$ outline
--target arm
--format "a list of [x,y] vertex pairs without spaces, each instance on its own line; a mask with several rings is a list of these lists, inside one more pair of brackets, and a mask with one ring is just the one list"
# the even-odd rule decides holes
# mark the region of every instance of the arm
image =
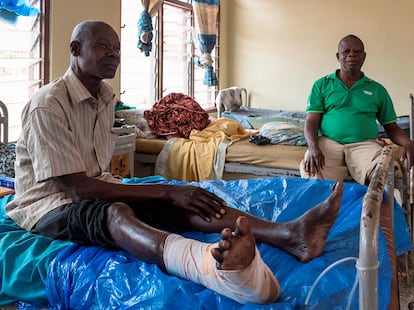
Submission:
[[158,184],[142,184],[138,185],[110,183],[86,176],[85,172],[80,172],[59,177],[63,185],[74,201],[78,201],[86,199],[99,199],[112,202],[122,202],[135,205],[139,208],[139,202],[151,200],[164,200],[169,202],[174,206],[196,214],[209,223],[212,216],[219,218],[225,213],[226,204],[221,198],[210,192],[199,187],[193,186]]
[[322,114],[318,113],[308,113],[306,117],[304,132],[305,138],[307,142],[308,148],[308,156],[304,160],[304,170],[312,176],[319,172],[324,167],[325,163],[325,158],[318,145],[318,132],[322,116]]
[[384,128],[387,134],[390,138],[392,142],[403,147],[404,149],[401,160],[407,159],[408,161],[408,167],[410,168],[413,166],[414,162],[414,141],[410,139],[406,133],[397,125],[398,124],[394,122],[389,124],[384,125]]

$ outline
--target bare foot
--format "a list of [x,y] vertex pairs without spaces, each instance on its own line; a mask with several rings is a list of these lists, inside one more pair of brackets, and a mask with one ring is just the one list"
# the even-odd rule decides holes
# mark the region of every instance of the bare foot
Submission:
[[341,200],[343,193],[343,182],[337,182],[333,187],[330,196],[324,201],[308,211],[295,221],[291,222],[289,226],[290,230],[290,236],[288,241],[281,248],[294,256],[302,262],[307,262],[316,257],[321,255],[323,251],[325,243],[325,240],[332,226],[335,221],[341,204]]
[[255,249],[256,243],[254,235],[251,231],[250,221],[245,216],[239,216],[236,221],[236,227],[233,233],[230,228],[223,229],[221,233],[221,239],[217,247],[212,249],[211,252],[217,262],[216,264],[218,269],[227,270],[242,270],[249,266],[254,258],[255,254]]

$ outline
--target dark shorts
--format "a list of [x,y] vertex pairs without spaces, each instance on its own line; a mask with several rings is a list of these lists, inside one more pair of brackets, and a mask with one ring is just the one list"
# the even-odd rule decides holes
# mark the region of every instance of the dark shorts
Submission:
[[[119,249],[119,248],[109,234],[107,227],[107,221],[106,216],[108,207],[112,204],[111,202],[96,200],[85,200],[78,203],[71,203],[63,205],[43,215],[31,231],[38,234],[61,240],[67,240],[79,243],[85,245],[97,245],[112,249]],[[152,200],[151,202],[142,202],[139,208],[131,208],[134,212],[135,216],[147,224],[160,229],[165,229],[174,232],[180,233],[189,229],[188,222],[185,218],[185,214],[165,202]]]
[[106,210],[112,204],[108,202],[97,200],[87,200],[77,203],[71,203],[63,205],[45,214],[37,223],[32,230],[32,232],[38,234],[50,237],[54,239],[68,240],[85,245],[97,245],[112,249],[119,249],[110,236],[107,229],[106,220]]

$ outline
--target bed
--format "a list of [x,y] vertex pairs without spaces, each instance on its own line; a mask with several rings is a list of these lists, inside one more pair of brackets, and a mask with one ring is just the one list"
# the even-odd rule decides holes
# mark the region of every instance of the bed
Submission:
[[[287,139],[277,131],[279,124],[284,123],[299,128],[303,128],[306,115],[304,111],[288,111],[284,110],[256,108],[250,107],[249,94],[245,88],[231,87],[219,91],[216,101],[217,115],[218,119],[227,118],[235,121],[248,130],[258,130],[259,135],[264,134],[273,142],[265,145],[257,145],[248,139],[244,139],[231,143],[227,148],[220,178],[227,180],[242,178],[251,178],[273,176],[287,176],[300,177],[299,166],[307,148],[303,134],[299,139]],[[411,207],[413,194],[412,173],[406,167],[406,163],[400,161],[401,147],[393,145],[395,176],[395,186],[399,201],[406,212],[410,227],[413,227],[413,211]],[[136,145],[135,159],[147,173],[164,172],[163,170],[157,171],[156,167],[158,154],[162,151],[166,143],[165,139],[150,139],[138,137]],[[414,103],[413,97],[410,93],[409,109],[411,114],[398,117],[397,122],[412,138]],[[381,138],[387,139],[384,128],[378,124]],[[345,181],[352,181],[351,176]]]
[[[275,176],[285,176],[300,177],[299,166],[307,149],[303,134],[303,128],[305,117],[305,112],[250,108],[245,98],[241,107],[229,111],[218,108],[218,120],[226,119],[236,122],[248,131],[251,131],[251,135],[266,134],[274,143],[259,145],[251,142],[249,138],[240,139],[227,145],[219,173],[213,174],[204,179],[217,178],[227,180],[246,178],[268,177]],[[135,154],[136,169],[135,173],[139,176],[151,175],[155,173],[160,174],[168,178],[178,179],[183,176],[165,173],[165,167],[160,166],[172,158],[176,161],[172,166],[178,166],[181,162],[179,156],[169,154],[166,145],[172,142],[165,138],[151,135],[149,128],[143,128],[143,132],[148,134],[137,134]],[[410,175],[405,166],[399,159],[402,149],[394,144],[395,170],[395,186],[398,190],[399,200],[405,209],[410,208]],[[300,138],[293,140],[287,139],[281,143],[277,143],[280,139],[280,134],[273,128],[277,128],[278,124],[287,124],[301,130]],[[136,119],[129,119],[131,115],[142,119],[139,111],[125,111],[120,115],[132,124],[139,123]],[[167,153],[167,155],[163,154],[163,158],[159,158],[160,153]],[[203,179],[192,179],[197,181]],[[185,159],[186,155],[181,155]],[[199,159],[198,163],[203,162]]]
[[[0,198],[0,306],[14,304],[19,309],[101,309],[105,308],[122,309],[216,309],[343,309],[347,307],[365,309],[387,309],[398,302],[398,290],[396,286],[396,274],[395,257],[412,250],[408,227],[401,207],[393,199],[393,170],[389,168],[393,153],[390,147],[386,147],[371,183],[368,187],[350,183],[345,184],[345,190],[338,218],[328,236],[324,253],[310,262],[303,264],[284,252],[264,244],[257,244],[265,262],[270,266],[281,283],[282,295],[277,303],[261,306],[250,304],[241,305],[201,286],[166,274],[153,265],[145,264],[123,251],[109,251],[99,247],[86,247],[72,242],[53,240],[20,229],[5,213],[5,205],[15,197],[11,194]],[[231,180],[212,180],[196,182],[169,180],[159,176],[123,179],[125,183],[150,183],[190,184],[200,186],[215,193],[227,201],[229,205],[260,217],[275,221],[286,221],[295,218],[322,200],[328,195],[333,184],[331,181],[305,179],[290,177],[277,177]],[[212,243],[218,239],[218,234],[206,234],[188,231],[187,236]],[[379,209],[384,196],[390,208]]]
[[[230,144],[227,148],[225,162],[223,170],[223,179],[232,179],[242,177],[275,176],[294,176],[299,177],[299,166],[300,162],[303,158],[306,148],[305,144],[300,145],[278,144],[257,145],[246,138]],[[167,142],[167,139],[160,137],[147,137],[138,135],[136,142],[136,146],[135,157],[136,163],[146,166],[156,163],[156,158]],[[247,127],[246,122],[241,119],[237,119],[233,115],[224,113],[223,116],[231,120],[239,121],[242,126],[252,132],[252,136],[259,133],[258,127],[254,128],[251,126]],[[296,121],[296,118],[292,118],[291,121]],[[280,115],[286,115],[282,111]]]
[[[263,135],[269,139],[271,143],[263,144],[253,143],[247,138],[236,141],[227,146],[222,175],[222,179],[236,179],[241,177],[245,178],[263,176],[293,176],[300,177],[299,168],[300,163],[303,158],[307,148],[303,133],[303,128],[306,115],[303,111],[291,111],[271,109],[251,108],[248,101],[248,94],[244,88],[234,88],[224,89],[220,91],[216,101],[217,113],[217,119],[225,118],[237,122],[245,129],[251,131],[251,135]],[[120,117],[125,118],[129,124],[134,124],[143,129],[143,134],[137,134],[135,160],[140,166],[149,167],[155,164],[158,155],[166,145],[167,139],[150,133],[151,129],[141,127],[145,121],[140,111],[118,111]],[[402,163],[396,162],[397,176],[396,180],[401,183],[396,186],[405,190],[409,187]],[[229,104],[220,92],[237,89],[236,96],[240,96],[240,101],[234,100],[237,104]],[[283,126],[294,126],[295,132],[295,139],[279,133],[286,133],[287,128],[279,128]],[[394,152],[397,159],[401,150],[396,146]],[[404,192],[403,199],[408,195]],[[225,108],[222,103],[227,103]],[[154,168],[150,172],[155,172]]]

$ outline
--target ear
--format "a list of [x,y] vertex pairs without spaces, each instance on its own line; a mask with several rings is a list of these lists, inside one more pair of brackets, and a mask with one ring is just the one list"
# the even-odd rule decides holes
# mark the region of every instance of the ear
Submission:
[[337,52],[336,55],[337,60],[339,61],[339,52]]
[[365,61],[366,57],[366,52],[364,52],[363,55],[363,63]]
[[78,56],[80,54],[81,46],[80,42],[76,41],[72,41],[70,44],[70,51],[73,56]]

